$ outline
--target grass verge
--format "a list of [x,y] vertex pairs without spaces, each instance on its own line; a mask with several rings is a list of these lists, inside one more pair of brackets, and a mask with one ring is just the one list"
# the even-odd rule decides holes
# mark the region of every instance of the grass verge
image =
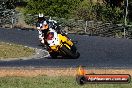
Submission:
[[39,76],[35,77],[1,77],[0,80],[0,88],[131,88],[132,84],[132,83],[126,84],[86,84],[82,86],[77,84],[75,78],[76,77],[64,76],[51,77],[47,76]]
[[13,58],[26,57],[33,55],[35,52],[35,50],[27,47],[25,47],[21,45],[12,44],[8,44],[3,42],[0,42],[0,59],[6,59]]
[[[54,68],[39,68],[37,69],[31,68],[25,69],[27,68],[21,69],[11,69],[9,68],[5,69],[1,68],[0,71],[0,88],[131,88],[132,84],[132,83],[126,84],[86,84],[82,86],[77,84],[75,76],[77,72],[78,69],[66,68],[62,69]],[[89,74],[93,72],[95,72],[97,74],[122,74],[132,74],[132,70],[130,69],[119,69],[121,70],[115,69],[88,69],[87,72]]]

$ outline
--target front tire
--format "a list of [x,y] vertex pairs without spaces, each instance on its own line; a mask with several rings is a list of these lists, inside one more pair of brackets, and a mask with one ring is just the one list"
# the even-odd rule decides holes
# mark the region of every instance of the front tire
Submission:
[[80,56],[79,52],[72,52],[72,50],[71,50],[64,45],[61,47],[62,52],[63,52],[67,55],[73,58],[74,59],[80,58],[78,57]]
[[58,54],[54,52],[51,52],[49,53],[50,55],[53,59],[57,59]]

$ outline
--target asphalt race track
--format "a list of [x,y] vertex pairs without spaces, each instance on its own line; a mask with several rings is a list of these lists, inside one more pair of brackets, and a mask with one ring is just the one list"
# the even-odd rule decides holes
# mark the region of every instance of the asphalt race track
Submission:
[[[117,68],[131,68],[132,66],[132,40],[128,39],[120,39],[99,37],[95,36],[95,37],[83,35],[70,35],[70,38],[76,41],[77,40],[78,42],[77,47],[81,55],[80,58],[76,59],[54,59],[49,58],[51,57],[43,58],[36,58],[28,60],[24,60],[6,61],[0,61],[0,67],[30,67],[28,66],[35,67],[75,67],[79,65],[81,65],[89,67],[96,67],[100,68],[104,67]],[[38,32],[36,31],[17,30],[15,29],[0,29],[0,41],[9,42],[30,46],[36,48],[41,48],[43,47],[39,46],[38,36]]]

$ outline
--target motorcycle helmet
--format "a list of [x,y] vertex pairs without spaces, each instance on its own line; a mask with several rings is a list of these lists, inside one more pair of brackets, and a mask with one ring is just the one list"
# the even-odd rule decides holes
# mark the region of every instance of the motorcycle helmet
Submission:
[[38,21],[41,21],[46,20],[44,16],[44,14],[40,13],[39,13],[38,17]]
[[44,15],[40,13],[39,13],[38,17],[40,18],[45,16]]

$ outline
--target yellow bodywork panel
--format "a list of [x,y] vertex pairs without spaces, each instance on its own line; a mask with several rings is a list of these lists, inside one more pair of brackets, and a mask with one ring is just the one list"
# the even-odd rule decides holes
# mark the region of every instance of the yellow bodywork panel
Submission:
[[61,34],[58,34],[60,39],[60,42],[65,42],[69,45],[72,46],[73,45],[72,41],[67,38],[66,36],[62,36]]
[[[59,37],[59,42],[60,42],[60,45],[54,45],[54,46],[50,46],[51,50],[58,51],[58,49],[59,47],[62,47],[62,42],[66,42],[65,46],[67,46],[70,49],[70,46],[72,46],[73,44],[71,40],[68,39],[66,36],[62,36],[61,34],[58,34],[58,37]],[[69,46],[69,45],[71,45]]]

